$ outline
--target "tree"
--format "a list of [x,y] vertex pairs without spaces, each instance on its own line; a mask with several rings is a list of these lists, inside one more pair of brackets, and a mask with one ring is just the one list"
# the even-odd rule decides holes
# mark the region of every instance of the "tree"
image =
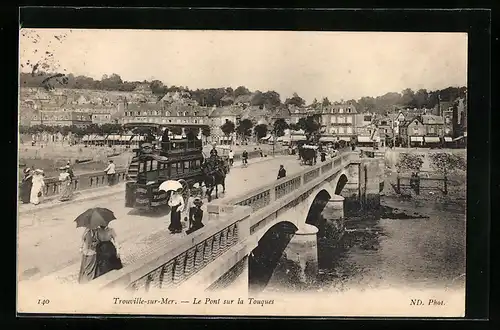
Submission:
[[331,104],[331,103],[328,98],[329,97],[324,97],[322,101],[322,105],[325,106],[330,106]]
[[151,89],[153,94],[157,95],[162,96],[166,94],[166,88],[160,80],[153,80],[149,85]]
[[243,86],[238,86],[234,91],[234,96],[235,98],[242,95],[247,95],[251,94],[250,90]]
[[287,98],[285,102],[285,105],[294,105],[298,107],[301,107],[305,105],[305,100],[300,97],[297,93],[294,93],[292,97],[293,98]]
[[298,123],[291,123],[289,126],[290,129],[294,131],[297,131],[301,129]]
[[253,125],[252,121],[248,119],[245,119],[241,121],[236,129],[237,132],[245,141],[248,136],[251,136],[251,130],[253,126]]
[[266,136],[268,131],[267,125],[263,124],[260,124],[254,127],[255,136],[256,135],[258,139],[260,139]]
[[210,126],[203,126],[201,130],[201,135],[205,137],[205,141],[207,141],[208,137],[211,136],[211,130]]
[[228,120],[226,120],[226,122],[220,127],[223,133],[227,136],[228,136],[235,131],[235,125],[232,121]]
[[290,128],[289,126],[283,118],[279,118],[277,119],[276,119],[273,125],[273,130],[276,136],[279,137],[283,136],[285,134],[284,131],[289,128]]
[[316,117],[317,116],[306,116],[308,117],[303,117],[299,119],[298,125],[305,133],[309,140],[313,135],[317,135],[321,126],[318,121]]
[[440,152],[438,153],[430,153],[429,155],[431,167],[436,170],[442,174],[444,179],[443,182],[444,186],[443,193],[446,194],[448,193],[448,174],[459,170],[466,171],[466,162],[465,157],[455,154],[447,152]]
[[407,153],[402,153],[399,155],[399,159],[396,165],[398,172],[399,173],[409,171],[413,173],[411,174],[417,174],[417,176],[420,171],[423,163],[423,155],[419,154]]

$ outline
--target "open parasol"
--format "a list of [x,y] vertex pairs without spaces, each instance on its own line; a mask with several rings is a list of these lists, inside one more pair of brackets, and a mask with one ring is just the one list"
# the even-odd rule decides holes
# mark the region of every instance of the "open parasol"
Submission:
[[110,210],[106,208],[101,208],[97,207],[95,208],[91,208],[84,212],[75,219],[76,225],[77,223],[77,228],[82,227],[88,228],[90,229],[94,229],[100,226],[107,226],[111,221],[116,219],[114,213]]
[[168,192],[169,191],[176,191],[181,190],[183,189],[183,185],[179,182],[174,180],[167,180],[160,184],[159,188],[157,189]]

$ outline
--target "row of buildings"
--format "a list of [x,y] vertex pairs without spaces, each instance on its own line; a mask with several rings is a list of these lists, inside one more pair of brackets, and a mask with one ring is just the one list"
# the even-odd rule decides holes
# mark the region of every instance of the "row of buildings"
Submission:
[[[248,101],[221,107],[208,107],[200,106],[187,95],[176,92],[165,95],[161,100],[157,101],[150,97],[151,92],[146,85],[134,92],[145,97],[129,98],[116,92],[115,99],[106,98],[99,104],[95,104],[101,97],[89,103],[77,97],[75,102],[40,108],[31,120],[30,125],[77,126],[85,126],[91,124],[142,122],[164,124],[174,123],[181,124],[205,124],[211,127],[211,140],[221,142],[233,138],[225,136],[220,127],[225,121],[232,121],[237,126],[241,120],[250,119],[255,125],[264,124],[270,127],[276,119],[281,118],[290,124],[299,122],[300,118],[315,116],[321,127],[321,140],[326,142],[341,140],[349,141],[356,140],[360,143],[377,144],[381,146],[390,145],[412,146],[446,142],[466,138],[467,124],[467,105],[466,98],[447,103],[441,103],[436,109],[404,109],[384,115],[369,113],[362,113],[352,104],[338,104],[316,108],[291,106],[287,108],[269,109],[265,107],[251,106]],[[106,102],[111,102],[109,107]]]

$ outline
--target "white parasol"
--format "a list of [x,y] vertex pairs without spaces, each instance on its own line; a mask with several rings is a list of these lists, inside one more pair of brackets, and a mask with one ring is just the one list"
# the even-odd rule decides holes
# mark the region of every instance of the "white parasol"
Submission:
[[177,181],[173,180],[167,180],[160,184],[159,188],[157,189],[164,191],[176,191],[182,189],[183,189],[183,187],[181,183]]

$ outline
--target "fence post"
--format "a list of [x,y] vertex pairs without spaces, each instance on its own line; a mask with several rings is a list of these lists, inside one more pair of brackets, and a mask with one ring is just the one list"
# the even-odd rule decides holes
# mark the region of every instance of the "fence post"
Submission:
[[399,195],[401,191],[400,190],[400,177],[398,172],[397,177],[397,192]]

